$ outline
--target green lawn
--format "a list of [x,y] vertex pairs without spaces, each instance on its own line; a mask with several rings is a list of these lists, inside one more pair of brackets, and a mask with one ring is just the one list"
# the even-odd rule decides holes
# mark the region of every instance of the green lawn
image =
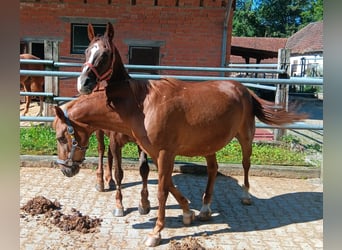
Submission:
[[[287,137],[278,145],[266,143],[253,143],[253,151],[251,159],[252,164],[261,165],[277,165],[310,166],[310,163],[305,161],[306,153],[290,150],[289,144],[294,141],[298,142],[295,138]],[[24,127],[20,129],[20,154],[24,155],[57,155],[56,145],[55,132],[52,128],[43,126],[32,126],[30,127]],[[234,140],[217,153],[217,160],[221,163],[241,163],[241,148],[237,140]],[[123,149],[123,158],[137,159],[138,157],[137,146],[133,143],[127,143]],[[97,141],[95,135],[92,135],[89,144],[89,148],[87,151],[86,156],[97,156]],[[176,161],[195,162],[204,162],[204,157],[187,157],[177,156]],[[108,146],[108,138],[106,138],[106,143]],[[321,150],[321,148],[315,148],[315,150]],[[313,150],[312,146],[309,150]]]

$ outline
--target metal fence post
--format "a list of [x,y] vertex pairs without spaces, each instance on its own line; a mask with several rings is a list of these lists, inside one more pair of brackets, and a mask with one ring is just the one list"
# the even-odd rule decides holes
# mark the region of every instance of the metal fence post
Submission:
[[[279,49],[278,52],[278,70],[285,70],[285,73],[282,73],[278,74],[278,79],[289,79],[290,77],[290,53],[291,53],[290,49]],[[288,99],[289,85],[285,84],[277,84],[276,89],[275,102],[276,106],[284,107],[287,111],[288,109]],[[274,132],[274,140],[278,141],[279,140],[285,135],[286,135],[286,130],[284,129],[275,129]]]
[[[51,41],[45,40],[44,43],[44,55],[46,60],[49,60],[58,61],[59,49],[59,45],[57,41]],[[54,96],[58,96],[59,94],[58,82],[59,80],[57,76],[45,76],[44,92],[53,93]],[[44,116],[54,116],[53,108],[54,100],[53,102],[53,97],[45,97],[44,108]],[[56,70],[56,68],[52,65],[47,65],[45,70]],[[46,125],[51,125],[51,123],[46,123]]]

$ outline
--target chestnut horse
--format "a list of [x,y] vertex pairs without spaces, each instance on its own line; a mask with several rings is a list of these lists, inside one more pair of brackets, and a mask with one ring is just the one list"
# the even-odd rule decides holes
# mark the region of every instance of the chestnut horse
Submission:
[[[157,220],[152,232],[147,235],[145,246],[157,246],[161,239],[161,232],[165,225],[165,215],[166,201],[169,193],[173,194],[183,211],[183,224],[190,224],[194,217],[194,212],[190,210],[188,201],[173,184],[172,175],[176,155],[190,156],[204,156],[207,162],[208,182],[202,200],[202,207],[198,217],[203,220],[211,219],[211,211],[210,207],[218,166],[215,153],[236,137],[242,147],[242,165],[244,170],[243,203],[250,204],[251,198],[248,192],[250,186],[248,176],[251,163],[252,143],[255,131],[255,118],[269,125],[280,126],[304,119],[307,116],[281,108],[275,107],[275,103],[264,100],[260,98],[241,83],[232,80],[220,81],[189,82],[172,79],[148,80],[134,80],[126,72],[119,53],[113,42],[114,32],[113,25],[108,22],[104,36],[95,36],[93,26],[88,24],[88,36],[91,42],[85,52],[86,60],[81,73],[77,80],[77,88],[80,94],[89,95],[96,87],[99,81],[107,80],[106,95],[106,100],[112,111],[100,111],[98,102],[88,100],[88,109],[83,111],[88,114],[75,114],[74,119],[83,124],[117,131],[133,136],[142,149],[152,158],[158,169],[158,207]],[[79,150],[72,160],[78,161],[83,159],[84,151]],[[76,173],[75,169],[62,166],[70,176]],[[80,145],[87,142],[85,134],[80,132]],[[59,112],[58,116],[63,120],[63,114]],[[59,152],[60,157],[65,153]],[[83,117],[82,121],[76,117]]]
[[[104,191],[104,180],[105,180],[110,190],[114,190],[115,186],[112,176],[113,162],[114,164],[114,174],[116,183],[116,203],[113,214],[118,217],[124,215],[124,207],[122,201],[122,181],[123,177],[122,162],[122,147],[129,142],[135,142],[133,138],[127,135],[113,131],[100,129],[95,131],[96,136],[98,143],[98,165],[96,173],[97,179],[95,187],[97,191],[102,192]],[[82,107],[85,98],[79,96],[79,98],[68,103],[60,107],[56,107],[56,118],[54,119],[53,126],[56,132],[56,137],[58,142],[57,146],[58,152],[67,152],[62,159],[59,157],[56,162],[57,163],[66,166],[79,169],[79,163],[82,161],[73,161],[73,154],[77,155],[77,150],[85,151],[87,147],[79,147],[78,132],[77,125],[74,125],[74,121],[70,116],[72,112],[68,111],[72,109],[76,112],[80,111],[84,113],[85,109],[79,111],[78,107]],[[140,203],[139,210],[140,214],[147,214],[150,210],[150,203],[148,199],[147,180],[149,172],[149,167],[146,153],[138,146],[139,158],[139,164],[140,174],[143,181],[143,188],[141,194],[142,198]],[[104,137],[105,135],[109,137],[108,158],[108,162],[104,171],[103,162],[105,147]],[[87,139],[89,142],[89,138],[95,129],[89,126],[85,126],[83,132],[87,135]],[[61,112],[63,115],[62,119],[57,118]],[[68,174],[64,172],[63,173],[68,176]],[[101,96],[102,100],[105,97]]]
[[[22,86],[25,92],[44,92],[44,77],[42,76],[38,76],[20,75],[20,83]],[[28,70],[44,70],[45,68],[43,64],[21,64],[19,69]],[[22,115],[24,116],[28,113],[29,107],[31,100],[31,96],[25,96],[25,108]],[[20,54],[20,59],[28,59],[39,60],[41,59],[31,54]],[[40,107],[39,112],[35,115],[37,116],[41,116],[43,111],[43,102],[44,98],[43,96],[39,96],[40,103]]]

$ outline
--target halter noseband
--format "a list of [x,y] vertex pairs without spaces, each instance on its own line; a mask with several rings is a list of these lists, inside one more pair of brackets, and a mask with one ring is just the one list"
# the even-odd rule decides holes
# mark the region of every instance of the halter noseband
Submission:
[[88,66],[91,70],[96,76],[96,82],[100,82],[104,80],[106,81],[110,79],[113,71],[113,66],[112,68],[114,60],[113,58],[112,62],[111,67],[105,72],[101,75],[100,76],[97,70],[93,64],[88,62],[84,63],[84,66]]
[[88,148],[88,146],[78,146],[78,143],[74,135],[74,129],[72,126],[66,110],[64,110],[64,114],[67,125],[67,131],[70,136],[72,140],[72,144],[70,154],[69,152],[69,156],[66,160],[58,159],[56,161],[57,164],[60,164],[67,167],[71,167],[71,169],[74,165],[78,165],[80,164],[85,160],[83,159],[80,161],[73,161],[72,159],[74,155],[76,149],[83,151],[86,151]]

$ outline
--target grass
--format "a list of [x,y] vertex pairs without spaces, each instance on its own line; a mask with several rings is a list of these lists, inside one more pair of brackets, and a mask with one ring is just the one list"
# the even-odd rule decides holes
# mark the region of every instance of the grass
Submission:
[[[284,142],[277,145],[272,145],[268,143],[253,143],[253,151],[251,159],[252,164],[261,165],[274,165],[311,166],[305,159],[305,154],[290,149],[289,145],[292,142],[297,142],[297,139],[292,137],[284,138]],[[25,155],[57,155],[57,149],[56,145],[55,132],[51,127],[43,126],[32,126],[30,127],[24,127],[20,129],[20,154]],[[217,152],[217,159],[219,163],[236,163],[240,164],[242,159],[241,148],[237,140],[233,140],[233,141]],[[132,143],[129,143],[124,146],[122,154],[123,158],[138,159],[138,153],[136,145]],[[95,135],[92,135],[89,142],[89,148],[86,153],[86,157],[97,156],[97,141]],[[203,162],[205,161],[204,157],[189,157],[177,156],[175,161],[190,162]],[[106,142],[108,146],[108,138],[105,138]]]

